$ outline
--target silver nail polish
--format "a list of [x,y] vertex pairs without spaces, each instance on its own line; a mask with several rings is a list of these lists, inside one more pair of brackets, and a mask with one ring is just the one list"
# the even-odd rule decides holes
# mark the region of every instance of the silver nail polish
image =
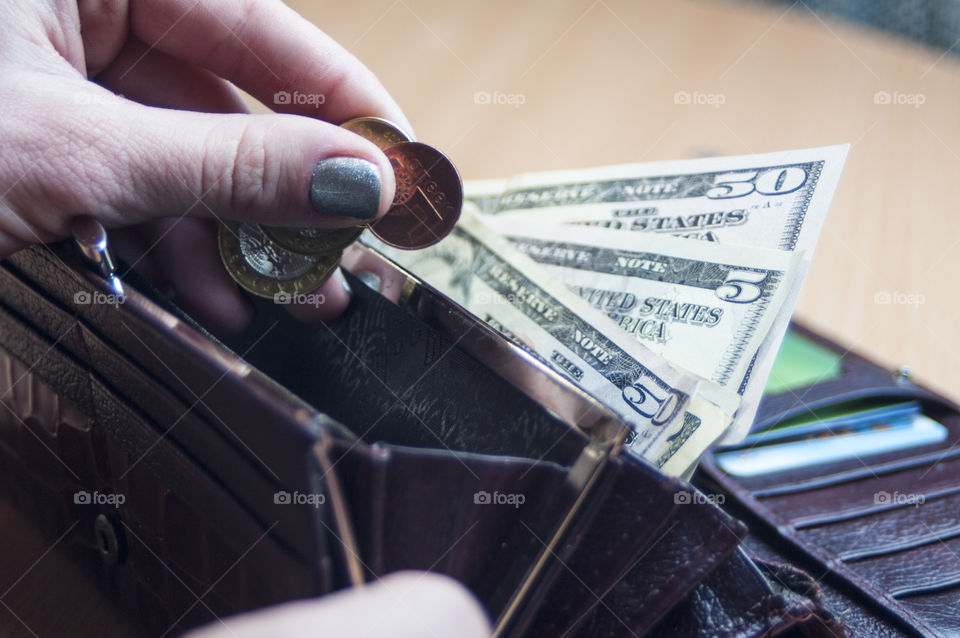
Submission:
[[318,212],[325,215],[335,215],[364,220],[374,219],[379,211],[381,190],[381,183],[379,169],[375,164],[363,159],[347,157],[334,157],[319,161],[314,169],[310,190],[310,197],[313,208]]
[[380,276],[375,273],[368,271],[361,271],[354,274],[357,278],[370,288],[378,292],[380,291],[382,281]]

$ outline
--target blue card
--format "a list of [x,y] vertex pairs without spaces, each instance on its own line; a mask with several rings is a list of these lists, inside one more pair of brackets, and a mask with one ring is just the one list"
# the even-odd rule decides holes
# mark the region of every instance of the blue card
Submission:
[[874,420],[869,423],[858,422],[822,427],[814,432],[808,431],[806,438],[797,438],[799,430],[781,437],[782,441],[770,438],[765,441],[754,441],[753,447],[717,452],[714,457],[719,467],[728,473],[736,476],[747,477],[800,469],[941,442],[947,438],[947,429],[941,424],[917,412],[890,419]]

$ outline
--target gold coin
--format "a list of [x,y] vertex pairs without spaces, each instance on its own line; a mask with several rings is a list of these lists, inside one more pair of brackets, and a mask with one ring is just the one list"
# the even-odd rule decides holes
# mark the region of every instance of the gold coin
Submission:
[[256,224],[233,222],[222,222],[219,229],[218,240],[221,258],[228,273],[243,288],[254,295],[273,299],[279,303],[290,303],[296,301],[297,296],[313,293],[326,281],[338,266],[341,256],[340,252],[333,252],[323,255],[303,255],[286,249],[271,241]]
[[305,229],[278,227],[259,224],[261,231],[273,242],[288,250],[305,255],[316,255],[336,251],[340,251],[359,237],[366,226],[362,226],[334,229]]
[[359,117],[343,123],[340,126],[369,140],[382,149],[397,143],[413,141],[411,137],[396,125],[385,119],[377,117]]

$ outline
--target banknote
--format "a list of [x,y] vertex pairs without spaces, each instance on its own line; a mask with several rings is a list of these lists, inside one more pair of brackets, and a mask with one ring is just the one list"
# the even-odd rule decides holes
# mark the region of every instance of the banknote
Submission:
[[466,197],[475,203],[483,213],[521,222],[544,222],[586,224],[628,231],[670,235],[728,243],[748,244],[785,250],[810,250],[816,242],[848,149],[846,145],[765,154],[625,165],[598,168],[525,174],[506,180],[488,180],[466,184]]
[[[632,235],[667,235],[713,242],[794,251],[801,255],[781,312],[775,320],[755,357],[752,374],[755,378],[766,379],[787,328],[845,160],[848,144],[819,148],[754,155],[674,161],[523,175],[505,180],[488,180],[465,184],[466,196],[487,215],[515,223],[556,223],[604,227]],[[762,394],[763,384],[755,383],[746,387],[736,421],[722,441],[733,444],[746,436]]]
[[[795,252],[700,242],[654,235],[628,235],[615,230],[551,224],[523,225],[493,217],[484,221],[488,226],[507,237],[518,250],[534,260],[551,275],[654,352],[686,370],[717,383],[728,392],[742,396],[751,383],[765,384],[765,378],[752,378],[753,362],[789,293],[800,256]],[[706,395],[722,406],[723,399]]]
[[615,411],[634,430],[627,444],[628,450],[658,465],[663,471],[677,475],[689,468],[730,423],[731,413],[703,398],[700,387],[715,385],[666,362],[547,274],[534,262],[514,249],[508,242],[477,220],[468,203],[454,232],[435,246],[411,253],[393,249],[365,233],[361,240],[419,277],[549,365]]

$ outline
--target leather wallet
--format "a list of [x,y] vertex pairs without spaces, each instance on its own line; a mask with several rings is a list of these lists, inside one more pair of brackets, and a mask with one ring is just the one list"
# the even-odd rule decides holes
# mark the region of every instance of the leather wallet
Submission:
[[[918,527],[892,510],[862,514],[882,518],[872,555],[848,557],[845,542],[859,520],[847,511],[871,481],[857,468],[755,483],[732,480],[708,458],[694,483],[730,495],[722,508],[689,482],[666,475],[622,451],[623,424],[591,398],[410,276],[398,306],[351,278],[355,298],[342,318],[325,326],[298,324],[276,304],[259,302],[253,326],[227,344],[217,340],[133,274],[125,278],[126,295],[111,302],[109,284],[87,268],[70,243],[25,248],[0,267],[0,363],[0,479],[3,491],[55,538],[63,532],[104,589],[151,635],[186,629],[228,614],[362,584],[394,570],[419,569],[449,574],[467,585],[486,607],[498,636],[817,636],[870,635],[924,634],[951,627],[938,583],[952,577]],[[920,397],[934,414],[956,426],[953,406],[902,380],[881,385],[890,375],[863,363],[864,376],[814,395],[830,401],[849,394],[895,392]],[[932,450],[871,465],[879,477],[942,465],[923,479],[950,503],[951,457]],[[924,562],[895,569],[880,550],[908,542],[933,553]],[[799,408],[776,396],[765,399],[758,422],[761,426]],[[949,543],[946,522],[932,517],[929,523]]]

